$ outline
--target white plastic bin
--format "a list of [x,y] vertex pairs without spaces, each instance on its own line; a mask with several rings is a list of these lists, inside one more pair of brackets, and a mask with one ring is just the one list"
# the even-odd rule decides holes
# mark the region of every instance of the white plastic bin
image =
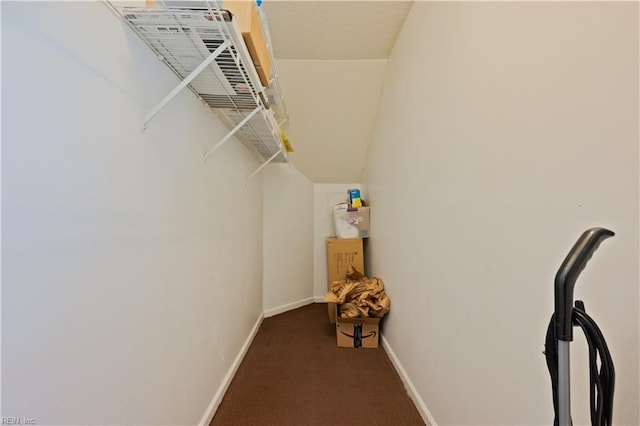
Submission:
[[349,208],[347,203],[333,205],[333,218],[336,237],[340,239],[355,238],[365,238],[369,237],[370,221],[370,211],[369,207]]

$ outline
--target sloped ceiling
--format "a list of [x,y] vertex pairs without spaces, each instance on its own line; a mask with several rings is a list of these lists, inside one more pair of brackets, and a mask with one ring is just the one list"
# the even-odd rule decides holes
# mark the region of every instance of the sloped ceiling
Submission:
[[278,59],[346,60],[365,59],[387,59],[400,29],[412,3],[407,1],[350,1],[299,0],[295,1],[277,0],[264,0],[263,7],[268,17],[274,55]]
[[314,183],[360,183],[362,175],[373,123],[376,115],[387,60],[348,61],[278,60],[277,64],[290,118],[285,130],[295,150],[290,156],[291,163]]
[[315,183],[352,183],[361,181],[365,158],[384,78],[386,63],[412,2],[402,0],[386,1],[264,0],[262,7],[266,15],[280,83],[283,89],[290,118],[285,130],[295,150],[290,156],[291,163]]

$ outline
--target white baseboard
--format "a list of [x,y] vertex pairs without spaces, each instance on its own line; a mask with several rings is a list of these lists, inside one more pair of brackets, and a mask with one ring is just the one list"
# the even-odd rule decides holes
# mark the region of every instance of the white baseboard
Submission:
[[284,305],[275,308],[269,309],[264,311],[264,317],[266,318],[282,313],[304,306],[310,304],[314,302],[313,296],[308,298],[304,299]]
[[388,341],[382,333],[380,337],[382,346],[386,352],[404,384],[408,394],[414,403],[422,418],[428,426],[437,426],[436,422],[426,405],[418,393],[403,367],[389,344]]
[[316,303],[324,303],[324,296],[317,296],[313,297],[313,302]]
[[208,426],[211,422],[217,409],[219,406],[232,380],[246,353],[259,329],[265,314],[261,314],[255,324],[249,335],[226,375],[199,423],[200,426]]

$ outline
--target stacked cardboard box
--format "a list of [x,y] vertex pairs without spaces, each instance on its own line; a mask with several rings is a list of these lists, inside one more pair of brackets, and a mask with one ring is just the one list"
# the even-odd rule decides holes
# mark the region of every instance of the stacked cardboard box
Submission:
[[[363,241],[362,238],[344,239],[339,239],[331,237],[327,239],[327,275],[328,279],[327,290],[329,291],[333,282],[344,280],[347,272],[350,266],[360,271],[364,271]],[[328,313],[331,324],[336,323],[336,310],[335,303],[328,303]]]
[[380,320],[390,310],[390,301],[384,290],[384,283],[376,277],[370,279],[350,266],[344,280],[333,282],[330,290],[325,297],[325,301],[337,304],[336,314],[337,320],[336,324],[337,342],[339,347],[372,348],[378,347],[379,332],[378,328]]
[[379,326],[380,318],[338,318],[336,323],[337,347],[360,348],[377,348],[379,344]]

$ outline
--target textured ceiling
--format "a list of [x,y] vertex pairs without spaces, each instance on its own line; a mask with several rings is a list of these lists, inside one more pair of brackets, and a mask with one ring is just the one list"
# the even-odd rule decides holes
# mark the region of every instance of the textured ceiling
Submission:
[[405,0],[379,1],[346,0],[340,1],[313,0],[267,0],[262,3],[267,18],[275,59],[349,60],[360,59],[387,59],[390,53],[398,33],[413,2]]

